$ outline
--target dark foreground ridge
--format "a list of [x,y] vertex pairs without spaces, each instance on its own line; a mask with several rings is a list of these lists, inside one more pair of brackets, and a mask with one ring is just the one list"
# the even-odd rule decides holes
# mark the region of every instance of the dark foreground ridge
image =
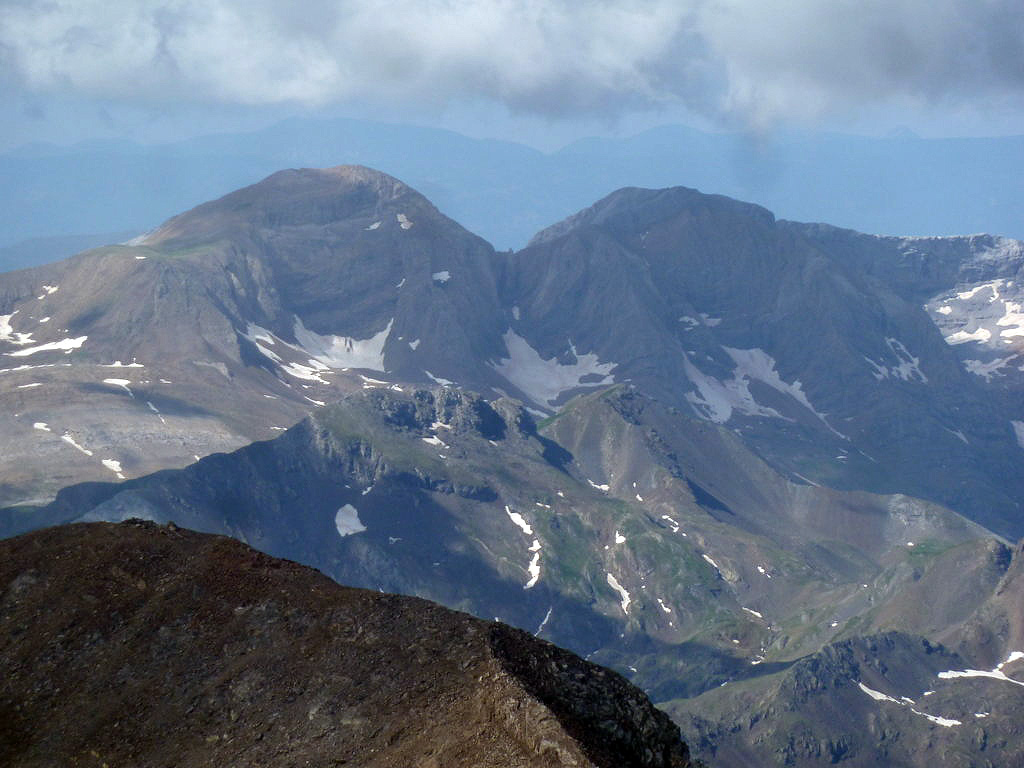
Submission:
[[310,568],[264,555],[234,540],[141,521],[61,526],[0,542],[0,764],[12,766],[74,765],[199,766],[545,766],[685,768],[691,764],[677,727],[622,677],[522,632],[416,599],[342,587]]

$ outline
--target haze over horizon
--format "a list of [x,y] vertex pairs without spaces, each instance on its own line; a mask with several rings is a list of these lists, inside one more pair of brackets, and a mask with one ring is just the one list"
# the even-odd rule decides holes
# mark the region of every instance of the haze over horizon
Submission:
[[747,0],[545,2],[496,0],[394,0],[384,5],[363,0],[318,0],[297,10],[271,0],[244,4],[237,0],[149,0],[126,2],[16,0],[0,8],[0,163],[6,183],[0,183],[0,250],[0,270],[52,260],[124,233],[145,231],[169,216],[286,167],[363,163],[391,173],[430,194],[446,212],[501,248],[520,247],[535,232],[622,186],[688,186],[761,204],[782,218],[825,222],[879,235],[956,235],[983,232],[1022,238],[1024,221],[1011,203],[1023,194],[1017,170],[1024,154],[1024,15],[1012,0],[789,1],[784,12]]
[[825,3],[809,0],[788,3],[784,12],[747,0],[638,3],[631,0],[604,0],[592,3],[486,0],[372,3],[365,0],[324,0],[295,9],[272,2],[168,0],[122,3],[21,0],[0,10],[0,92],[9,106],[0,125],[0,147],[9,148],[35,140],[67,144],[101,137],[157,142],[265,127],[289,116],[348,117],[444,127],[472,136],[518,141],[548,151],[588,135],[627,135],[663,123],[684,123],[707,131],[745,131],[764,144],[777,130],[837,131],[876,136],[910,132],[925,137],[1019,135],[1024,119],[1024,38],[1020,8],[1011,0],[978,3],[965,0]]

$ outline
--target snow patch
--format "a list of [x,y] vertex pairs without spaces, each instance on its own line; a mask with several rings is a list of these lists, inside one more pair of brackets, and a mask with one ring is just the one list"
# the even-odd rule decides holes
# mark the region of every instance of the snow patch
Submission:
[[617,580],[614,575],[607,571],[606,576],[608,585],[619,594],[621,607],[624,613],[628,615],[628,608],[631,602],[631,599],[629,593]]
[[51,432],[51,430],[46,422],[37,422],[32,425],[34,429],[47,432]]
[[407,230],[414,226],[413,222],[410,221],[404,213],[399,213],[395,216],[402,230]]
[[437,272],[432,273],[432,280],[439,283],[445,283],[449,281],[451,277],[451,273],[447,270],[442,270]]
[[540,632],[541,632],[548,622],[552,614],[553,606],[550,606],[546,613],[544,618],[535,633],[534,632],[535,636],[539,636]]
[[92,456],[93,452],[83,447],[83,446],[76,442],[69,432],[65,431],[60,438],[65,442],[84,454],[88,456]]
[[[541,543],[538,539],[534,538],[528,551],[532,553],[532,557],[527,567],[529,578],[523,588],[530,589],[535,586],[540,577],[540,560],[542,547]],[[531,536],[533,535],[533,528],[520,513],[514,511],[507,505],[505,505],[505,512],[515,525],[521,529],[524,534]]]
[[719,567],[715,561],[707,554],[702,554],[702,558],[718,571]]
[[1000,326],[1010,326],[1000,332],[1001,338],[1010,338],[1020,336],[1024,336],[1024,314],[1020,303],[1004,301],[1005,315],[997,320],[996,324]]
[[539,579],[540,575],[540,565],[539,563],[541,554],[539,541],[534,540],[534,544],[536,548],[533,553],[533,556],[527,568],[530,577],[523,589],[530,589],[535,586]]
[[990,382],[992,377],[1008,366],[1011,362],[1019,357],[1016,353],[1007,357],[1001,358],[997,358],[987,362],[979,360],[968,359],[963,361],[966,370],[973,374],[983,377],[987,383]]
[[334,521],[337,532],[341,538],[367,530],[359,518],[357,509],[352,504],[345,504],[337,510]]
[[527,535],[533,535],[533,530],[531,526],[520,513],[512,511],[508,505],[505,505],[505,510],[510,519]]
[[1024,652],[1016,651],[1011,653],[1005,661],[999,664],[992,670],[975,670],[971,669],[963,670],[952,670],[938,673],[938,677],[942,679],[970,678],[981,677],[999,680],[1024,687],[1024,681],[1020,681],[1007,676],[1002,667],[1019,660],[1024,659]]
[[125,364],[120,360],[116,360],[110,364],[102,364],[98,367],[109,368],[145,368],[144,364],[137,363],[134,359],[131,363]]
[[159,410],[151,401],[147,401],[147,405],[150,410],[159,418],[162,424],[167,424],[165,419]]
[[662,610],[666,613],[671,613],[672,609],[667,606],[661,598],[657,598],[657,601]]
[[29,383],[17,386],[18,389],[22,389],[33,388],[41,386],[43,384],[35,382],[37,383]]
[[971,332],[963,331],[959,331],[944,337],[945,341],[950,345],[957,345],[973,341],[980,342],[988,342],[991,338],[991,332],[987,329],[983,328],[979,328]]
[[745,350],[723,347],[736,364],[734,376],[759,380],[782,394],[790,396],[818,418],[832,431],[841,437],[845,437],[828,425],[824,414],[818,412],[809,401],[802,389],[802,383],[798,380],[794,380],[792,384],[786,384],[775,369],[776,363],[774,359],[762,350],[758,348]]
[[594,482],[588,478],[587,481],[590,486],[601,491],[606,492],[610,491],[610,486],[607,484],[598,484]]
[[[552,405],[563,393],[581,387],[594,387],[612,383],[611,371],[616,367],[616,363],[602,363],[594,352],[580,355],[570,342],[569,348],[576,362],[571,364],[561,364],[555,356],[546,360],[521,336],[509,328],[502,337],[510,356],[490,364],[492,368],[537,403],[543,405]],[[596,381],[581,382],[584,377],[601,377]]]
[[411,350],[415,351],[418,347],[420,344],[420,339],[416,338],[414,341],[408,342],[408,346],[409,346]]
[[813,481],[799,473],[793,472],[794,476],[803,481],[809,485],[815,487],[821,487],[819,484]]
[[964,292],[959,292],[956,295],[959,300],[964,301],[971,299],[982,290],[991,289],[995,292],[1002,282],[1000,279],[992,282],[980,284]]
[[100,461],[104,467],[115,473],[118,479],[124,479],[120,462],[112,459],[104,459]]
[[434,375],[429,371],[424,369],[425,375],[434,382],[443,386],[453,386],[455,385],[453,381],[440,377]]
[[0,315],[0,341],[6,341],[18,345],[22,345],[35,343],[32,337],[32,333],[23,333],[14,331],[9,320],[21,310],[16,310],[8,315]]
[[874,368],[873,375],[879,381],[890,378],[908,381],[916,381],[920,383],[928,383],[927,378],[919,368],[920,359],[912,355],[901,341],[895,338],[887,337],[885,341],[891,353],[897,360],[897,366],[886,366],[865,356],[864,359]]
[[615,544],[621,544],[626,542],[626,538],[620,534],[616,529],[614,537]]
[[367,231],[372,231],[376,230],[381,226],[382,222],[381,221],[377,221],[364,228]]
[[519,321],[521,318],[521,314],[519,306],[513,306],[512,311],[512,315],[514,320]]
[[112,378],[103,379],[103,383],[119,387],[125,390],[130,396],[134,398],[134,394],[128,385],[132,382],[126,379]]
[[394,323],[394,319],[389,320],[384,329],[366,339],[357,339],[353,337],[329,335],[320,335],[305,328],[300,318],[296,317],[294,332],[298,342],[312,358],[331,368],[360,368],[384,372],[384,348]]
[[46,351],[59,350],[69,354],[74,350],[80,348],[88,338],[87,336],[72,338],[66,338],[59,341],[51,342],[13,352],[7,353],[7,356],[18,357],[23,357]]
[[952,345],[974,342],[994,348],[999,342],[1011,343],[1014,338],[1024,336],[1024,291],[1012,281],[998,279],[978,284],[965,290],[950,293],[937,297],[924,306],[933,312],[932,319],[943,333],[945,340]]
[[[962,722],[957,720],[928,714],[918,710],[912,706],[915,702],[911,699],[904,697],[897,699],[880,692],[872,689],[860,682],[857,683],[860,689],[874,700],[894,703],[900,706],[907,706],[914,714],[925,718],[935,724],[944,727],[952,727],[962,725]],[[927,696],[935,691],[926,691],[923,695]]]
[[790,385],[783,381],[776,369],[776,361],[761,348],[743,349],[722,347],[734,363],[732,378],[726,381],[721,381],[705,374],[687,357],[683,357],[684,372],[696,388],[696,392],[687,392],[686,397],[699,415],[717,423],[724,424],[731,419],[734,411],[751,416],[771,418],[784,418],[777,410],[758,404],[750,390],[750,382],[756,380],[795,400],[823,423],[831,431],[845,440],[847,438],[829,425],[825,415],[815,409],[803,391],[801,381],[795,380]]
[[280,366],[283,371],[293,377],[298,379],[317,382],[323,384],[330,384],[327,380],[322,377],[322,374],[330,370],[317,360],[309,359],[310,365],[305,365],[295,362]]
[[935,724],[945,727],[950,727],[962,725],[962,722],[954,719],[949,719],[924,713],[913,708],[910,709],[913,713],[924,717]]
[[1020,651],[1014,651],[1009,654],[1007,659],[999,664],[995,669],[1000,670],[1005,666],[1020,660],[1024,660],[1024,652]]
[[902,705],[903,704],[900,700],[870,688],[859,681],[858,683],[859,688],[873,699],[877,701],[887,701]]

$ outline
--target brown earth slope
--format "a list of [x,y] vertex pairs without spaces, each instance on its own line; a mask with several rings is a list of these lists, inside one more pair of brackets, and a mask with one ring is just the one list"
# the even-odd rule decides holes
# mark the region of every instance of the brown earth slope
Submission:
[[257,766],[513,766],[684,767],[691,764],[677,727],[622,677],[522,632],[455,612],[422,600],[342,587],[312,569],[263,555],[234,540],[131,520],[123,524],[81,524],[48,529],[0,543],[0,764],[14,766]]

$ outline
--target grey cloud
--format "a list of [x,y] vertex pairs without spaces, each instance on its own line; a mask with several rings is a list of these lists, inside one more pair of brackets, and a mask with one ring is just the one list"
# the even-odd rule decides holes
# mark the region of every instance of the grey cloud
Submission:
[[317,105],[346,102],[436,104],[475,99],[495,101],[521,112],[544,115],[621,113],[636,108],[681,105],[713,117],[757,123],[812,118],[887,104],[940,104],[954,108],[983,108],[987,103],[1024,104],[1024,13],[1018,0],[790,0],[784,3],[744,0],[317,0],[297,4],[260,0],[8,0],[0,10],[0,49],[6,76],[30,91],[147,101],[179,100],[245,104],[299,103]]

